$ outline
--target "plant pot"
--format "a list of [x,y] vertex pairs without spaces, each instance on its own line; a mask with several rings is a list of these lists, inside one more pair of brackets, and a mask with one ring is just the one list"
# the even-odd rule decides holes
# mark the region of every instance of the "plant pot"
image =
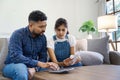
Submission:
[[87,39],[92,39],[92,35],[90,33],[87,37]]

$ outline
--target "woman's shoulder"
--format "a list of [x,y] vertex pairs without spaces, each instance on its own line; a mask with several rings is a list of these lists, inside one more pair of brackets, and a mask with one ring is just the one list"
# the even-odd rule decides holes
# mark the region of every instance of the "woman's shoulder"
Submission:
[[53,39],[53,35],[52,37],[47,38],[47,41],[51,41],[49,42],[54,41]]
[[75,36],[70,34],[66,35],[68,36],[68,39],[75,39]]
[[54,41],[52,37],[48,38],[47,39],[47,48],[51,48],[54,49]]
[[76,44],[76,40],[74,36],[70,34],[68,36],[68,40],[70,44],[70,46],[74,46]]

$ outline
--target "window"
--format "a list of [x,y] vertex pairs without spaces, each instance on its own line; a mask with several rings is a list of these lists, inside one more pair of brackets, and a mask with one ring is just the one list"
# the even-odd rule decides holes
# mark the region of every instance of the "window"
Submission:
[[120,26],[120,0],[107,0],[106,3],[106,14],[113,14],[118,15],[118,26]]
[[109,14],[107,15],[111,14],[118,15],[118,30],[115,32],[114,32],[111,34],[114,45],[115,43],[116,51],[120,51],[120,48],[117,46],[120,46],[120,0],[106,0],[106,14]]

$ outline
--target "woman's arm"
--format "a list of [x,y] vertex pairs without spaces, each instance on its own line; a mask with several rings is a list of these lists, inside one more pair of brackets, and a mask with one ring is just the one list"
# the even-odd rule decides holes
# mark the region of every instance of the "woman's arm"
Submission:
[[[70,35],[69,34],[69,38],[70,48],[70,52],[71,56],[70,56],[72,60],[73,58],[71,57],[75,55],[75,50],[76,40],[74,36]],[[75,63],[81,62],[79,61],[81,60],[80,56],[79,56],[76,62]]]
[[52,62],[56,63],[60,66],[65,66],[63,62],[58,62],[55,55],[54,50],[52,48],[48,48],[48,53],[50,57],[50,58],[52,61]]
[[70,54],[73,55],[75,54],[75,50],[76,40],[74,36],[72,35],[68,35],[68,38],[70,46]]
[[73,55],[75,54],[75,50],[73,49],[75,49],[73,45],[71,48],[70,46],[70,54]]

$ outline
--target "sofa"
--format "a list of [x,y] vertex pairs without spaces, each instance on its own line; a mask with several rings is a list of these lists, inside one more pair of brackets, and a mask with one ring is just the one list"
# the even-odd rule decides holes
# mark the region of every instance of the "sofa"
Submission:
[[[106,64],[111,65],[109,64],[115,65],[119,65],[120,63],[120,53],[115,51],[109,51],[108,46],[108,42],[109,38],[107,36],[106,38],[94,39],[81,39],[79,40],[78,38],[76,46],[76,51],[92,51],[102,53],[103,56],[106,57],[107,57],[103,64]],[[0,38],[0,80],[10,80],[10,79],[3,77],[2,72],[2,68],[4,67],[4,63],[8,50],[8,44],[9,42],[7,38]],[[107,54],[107,56],[105,55],[103,54]],[[103,52],[107,51],[106,52],[106,53]],[[109,62],[106,61],[107,59],[108,61]]]
[[[97,53],[101,54],[104,58],[103,60],[103,64],[109,64],[116,65],[120,65],[120,52],[114,51],[110,51],[109,48],[109,36],[106,37],[105,37],[94,39],[77,39],[77,42],[75,48],[76,46],[75,50],[76,48],[76,53],[78,51],[82,52],[80,51],[84,51],[85,54],[87,51],[87,55],[84,56],[86,56],[90,53]],[[96,58],[99,58],[98,54],[97,56],[92,54],[92,56],[91,55],[88,55],[92,57],[95,56],[95,57]],[[89,65],[95,65],[98,63],[93,63],[94,64],[90,63],[92,64],[86,64]],[[92,58],[87,61],[90,62],[89,60],[91,60],[91,62],[94,60]],[[83,56],[83,61],[84,59],[85,58],[87,58]],[[81,56],[82,58],[83,53]],[[99,59],[96,59],[97,60]]]
[[2,69],[4,66],[4,62],[7,55],[8,49],[8,39],[6,38],[0,38],[0,80],[11,80],[2,76]]

